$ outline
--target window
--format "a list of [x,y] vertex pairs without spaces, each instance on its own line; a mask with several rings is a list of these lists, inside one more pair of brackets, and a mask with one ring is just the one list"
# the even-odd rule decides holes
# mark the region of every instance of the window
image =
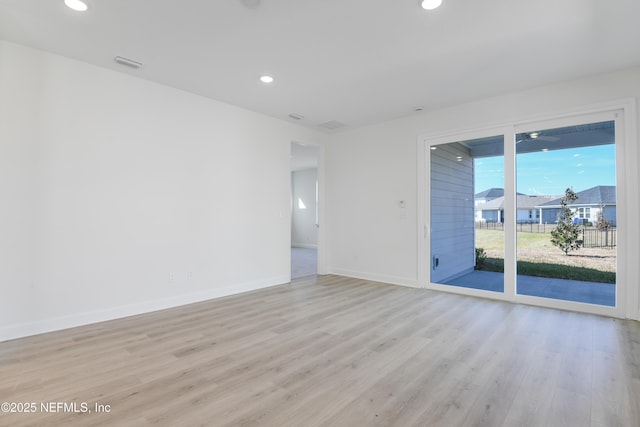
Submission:
[[585,219],[589,220],[591,218],[591,214],[590,207],[581,207],[579,208],[578,209],[578,215],[580,219]]

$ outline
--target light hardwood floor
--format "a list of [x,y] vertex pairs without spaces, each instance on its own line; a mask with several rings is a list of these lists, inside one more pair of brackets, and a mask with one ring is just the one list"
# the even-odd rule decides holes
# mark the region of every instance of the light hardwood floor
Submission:
[[[154,313],[17,340],[0,343],[0,402],[37,403],[36,414],[0,414],[0,426],[46,425],[185,426],[497,426],[640,426],[640,323],[531,307],[331,276],[298,280],[294,283]],[[40,402],[53,402],[87,404],[92,413],[43,413]],[[94,404],[109,405],[110,412],[96,413]]]

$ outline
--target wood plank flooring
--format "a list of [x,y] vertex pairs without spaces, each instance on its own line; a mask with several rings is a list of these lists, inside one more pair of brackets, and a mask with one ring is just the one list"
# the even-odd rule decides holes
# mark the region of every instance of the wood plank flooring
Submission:
[[0,426],[147,426],[467,426],[640,426],[640,323],[387,285],[335,276],[302,279],[286,285],[124,319],[0,343],[0,402],[13,402],[16,410],[34,402],[36,406],[34,413],[0,413]]

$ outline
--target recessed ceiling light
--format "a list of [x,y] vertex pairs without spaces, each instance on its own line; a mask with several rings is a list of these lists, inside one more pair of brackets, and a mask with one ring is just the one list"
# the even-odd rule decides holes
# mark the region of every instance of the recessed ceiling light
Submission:
[[81,12],[85,11],[89,8],[88,7],[86,3],[80,0],[64,0],[65,5],[70,8],[76,11],[81,11]]
[[442,0],[421,0],[420,4],[422,8],[429,10],[435,9],[441,5],[442,4]]
[[264,82],[262,83],[268,83],[266,84],[273,83],[274,79],[272,76],[268,75],[264,75],[260,77],[260,81]]

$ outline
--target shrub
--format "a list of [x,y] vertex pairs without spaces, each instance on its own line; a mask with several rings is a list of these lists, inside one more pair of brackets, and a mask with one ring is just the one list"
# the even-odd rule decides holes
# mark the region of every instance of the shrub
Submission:
[[485,262],[487,258],[487,254],[483,248],[475,248],[475,269],[477,270],[481,270],[484,268]]

